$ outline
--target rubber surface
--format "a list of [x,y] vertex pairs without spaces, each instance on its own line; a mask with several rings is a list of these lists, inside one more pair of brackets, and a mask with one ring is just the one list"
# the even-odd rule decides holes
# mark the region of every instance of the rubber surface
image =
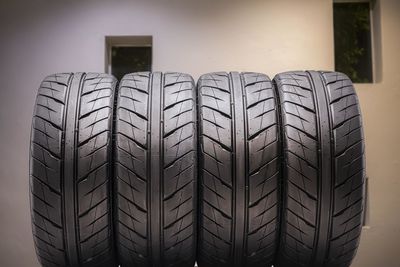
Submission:
[[198,263],[200,267],[214,267],[272,266],[277,247],[279,217],[278,208],[280,169],[280,140],[276,94],[267,75],[256,73],[220,73],[206,74],[200,77],[198,84],[199,116],[199,141],[201,148],[199,152],[200,162],[199,171],[200,177],[199,224]]
[[195,86],[191,76],[180,73],[154,73],[142,72],[125,75],[120,84],[117,103],[116,126],[116,160],[115,164],[116,176],[117,220],[116,229],[120,266],[194,266],[195,258],[197,189],[196,190],[197,160],[196,118]]
[[42,266],[115,266],[112,233],[111,191],[112,167],[110,163],[112,155],[112,130],[114,94],[116,80],[111,75],[92,73],[62,73],[48,76],[42,83],[38,92],[32,123],[30,165],[30,184],[33,233],[37,255]]
[[352,83],[344,74],[333,72],[311,72],[290,72],[279,74],[273,79],[279,94],[282,117],[283,137],[285,160],[283,167],[284,172],[283,189],[283,205],[280,249],[277,266],[284,267],[346,267],[350,265],[358,246],[361,231],[364,206],[364,188],[365,172],[364,145],[360,111],[357,97]]

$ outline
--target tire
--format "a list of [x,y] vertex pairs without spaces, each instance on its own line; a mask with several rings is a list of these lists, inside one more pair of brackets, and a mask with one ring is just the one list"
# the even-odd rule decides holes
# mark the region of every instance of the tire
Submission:
[[112,235],[111,189],[112,167],[110,163],[112,151],[112,132],[114,93],[116,81],[111,75],[92,73],[63,73],[49,76],[43,81],[39,89],[33,116],[30,153],[30,176],[31,208],[33,232],[37,255],[42,266],[115,266]]
[[277,247],[279,216],[278,200],[279,196],[280,164],[280,139],[276,96],[270,80],[266,75],[255,73],[221,73],[204,74],[198,81],[200,157],[199,172],[200,176],[199,227],[198,262],[200,267],[214,267],[272,266]]
[[125,75],[120,84],[117,102],[116,129],[116,160],[115,164],[116,176],[117,220],[116,229],[119,260],[122,267],[133,266],[166,266],[193,267],[195,260],[196,222],[196,193],[197,157],[195,87],[192,77],[186,74],[178,73],[141,72]]
[[279,258],[277,266],[284,267],[295,267],[299,266],[310,267],[346,267],[350,265],[358,246],[362,225],[364,201],[364,186],[365,174],[363,133],[357,96],[350,80],[344,74],[333,72],[310,72],[288,72],[277,75],[274,79],[279,96],[282,113],[283,136],[285,156],[283,190],[283,216]]

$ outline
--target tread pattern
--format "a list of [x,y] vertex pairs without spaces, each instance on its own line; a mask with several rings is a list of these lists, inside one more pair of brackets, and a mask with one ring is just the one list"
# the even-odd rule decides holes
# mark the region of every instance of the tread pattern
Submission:
[[[280,97],[285,157],[284,170],[284,194],[281,245],[278,266],[284,267],[289,266],[307,266],[345,267],[350,265],[357,249],[362,225],[362,220],[365,172],[364,161],[364,149],[361,117],[356,94],[351,82],[344,74],[333,72],[318,72],[324,88],[314,88],[314,82],[308,72],[288,72],[277,75],[274,80]],[[327,253],[322,264],[316,264],[315,259],[318,222],[321,215],[320,206],[319,186],[321,179],[319,167],[320,156],[318,138],[318,119],[325,119],[330,121],[332,139],[331,143],[332,179],[331,193],[332,198],[330,228],[327,244]],[[319,118],[316,105],[314,90],[326,90],[330,118]]]
[[117,110],[117,129],[116,148],[117,154],[116,163],[118,219],[117,227],[118,231],[117,242],[121,266],[194,266],[196,226],[195,220],[196,192],[196,111],[194,87],[193,79],[189,75],[180,73],[166,73],[162,75],[162,86],[163,106],[161,110],[162,124],[162,175],[162,209],[163,219],[160,223],[162,231],[161,262],[153,262],[151,258],[150,237],[150,224],[149,217],[151,205],[148,204],[150,193],[149,179],[150,145],[149,135],[150,127],[150,113],[152,73],[144,72],[126,75],[121,82],[118,99]]
[[[40,262],[43,266],[69,266],[69,260],[65,245],[66,241],[63,202],[72,200],[64,200],[63,175],[63,158],[65,121],[69,87],[74,75],[82,75],[81,95],[79,99],[79,114],[76,145],[77,155],[77,176],[72,178],[76,186],[77,205],[78,245],[80,266],[113,266],[113,254],[110,191],[111,170],[109,165],[111,146],[111,135],[113,96],[116,80],[110,75],[93,73],[81,74],[64,73],[47,76],[39,89],[35,107],[32,125],[31,144],[30,179],[33,232],[37,254]],[[78,105],[78,103],[68,103],[72,105]]]
[[[206,74],[201,77],[198,82],[199,104],[199,135],[201,148],[200,155],[200,218],[198,254],[199,266],[271,266],[276,252],[278,232],[278,182],[280,174],[280,152],[276,98],[269,78],[265,75],[257,73],[244,73],[240,74],[243,89],[244,105],[246,125],[246,174],[235,174],[234,161],[234,123],[233,94],[231,84],[231,74],[222,72]],[[246,220],[244,240],[243,262],[234,262],[234,248],[235,238],[234,234],[235,220],[235,175],[245,175],[246,183],[248,188],[247,193],[245,211]]]

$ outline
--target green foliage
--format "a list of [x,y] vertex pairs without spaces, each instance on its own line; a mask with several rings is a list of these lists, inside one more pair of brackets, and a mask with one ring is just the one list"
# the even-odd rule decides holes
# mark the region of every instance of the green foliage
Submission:
[[120,46],[112,47],[112,61],[112,73],[119,81],[125,74],[129,73],[145,71],[151,71],[152,53],[151,47]]
[[335,60],[336,70],[346,74],[355,82],[372,82],[371,40],[370,11],[369,3],[336,3],[334,6],[334,18]]

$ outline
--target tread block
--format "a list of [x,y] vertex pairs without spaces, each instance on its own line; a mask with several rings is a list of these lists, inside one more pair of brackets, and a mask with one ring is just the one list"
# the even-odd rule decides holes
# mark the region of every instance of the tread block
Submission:
[[[195,105],[193,80],[189,75],[181,73],[166,73],[161,75],[162,86],[160,111],[161,115],[160,150],[162,183],[160,187],[161,209],[162,219],[159,223],[162,230],[161,247],[161,256],[163,260],[163,266],[192,266],[194,262],[195,236],[194,205],[195,197],[196,151],[195,142],[196,138]],[[149,136],[151,124],[150,112],[153,101],[151,97],[152,73],[143,72],[126,75],[121,81],[119,90],[116,119],[117,130],[116,143],[116,161],[115,166],[117,177],[118,206],[117,243],[121,264],[125,265],[146,266],[152,266],[150,233],[151,229],[149,218],[151,207],[148,202],[151,194],[156,192],[150,192],[149,169],[151,159],[150,152],[150,140]]]
[[[66,225],[64,205],[65,201],[75,201],[65,197],[64,179],[72,179],[75,186],[73,193],[76,197],[77,237],[79,255],[78,261],[87,266],[93,266],[101,264],[113,267],[114,261],[112,254],[113,247],[111,239],[110,204],[110,168],[108,162],[110,157],[112,114],[114,100],[113,96],[116,80],[111,75],[94,73],[64,73],[51,75],[45,78],[39,89],[32,123],[30,180],[32,199],[32,219],[35,244],[39,260],[43,266],[65,266],[71,261],[64,245],[69,237],[64,234]],[[75,125],[76,141],[72,144],[77,156],[71,160],[77,161],[76,167],[77,171],[73,177],[64,177],[64,149],[66,145],[65,137],[66,125]],[[78,92],[79,96],[75,101],[69,94],[74,76],[82,79],[79,84]],[[72,116],[66,114],[67,103],[77,108],[77,121],[70,121]]]
[[[365,167],[363,136],[361,122],[361,116],[357,97],[351,81],[343,74],[335,72],[320,72],[313,75],[309,72],[290,72],[277,75],[274,80],[280,96],[285,145],[285,155],[286,161],[285,168],[287,175],[284,182],[285,192],[284,220],[282,222],[282,238],[278,266],[304,266],[349,267],[358,245],[362,221]],[[320,134],[329,134],[332,150],[330,155],[325,155],[332,164],[331,170],[332,174],[331,192],[330,227],[329,238],[325,246],[327,253],[323,263],[314,263],[319,231],[318,222],[323,214],[319,209],[321,198],[319,191],[321,180],[327,178],[322,176],[320,167],[322,156],[318,139]],[[317,104],[316,90],[325,90],[326,100],[329,108],[328,117],[322,117],[316,109]],[[329,133],[318,133],[321,120],[329,121],[331,129]],[[315,79],[319,74],[320,80]]]
[[[232,74],[226,73],[211,73],[201,76],[198,83],[200,115],[200,137],[201,147],[200,184],[201,194],[199,256],[199,266],[264,266],[271,265],[273,260],[276,246],[278,222],[278,180],[280,175],[279,158],[280,153],[276,99],[272,84],[267,76],[259,73],[240,73],[240,84],[233,84]],[[246,156],[247,167],[244,174],[236,174],[234,165],[235,159],[235,140],[233,111],[235,106],[231,92],[233,85],[242,87],[246,126],[245,142],[247,147]],[[236,176],[243,176],[248,187],[248,199],[246,203],[244,216],[247,221],[243,238],[246,248],[243,252],[243,262],[235,262],[233,252],[236,237],[234,235],[236,217],[234,211],[236,207],[235,196]]]

